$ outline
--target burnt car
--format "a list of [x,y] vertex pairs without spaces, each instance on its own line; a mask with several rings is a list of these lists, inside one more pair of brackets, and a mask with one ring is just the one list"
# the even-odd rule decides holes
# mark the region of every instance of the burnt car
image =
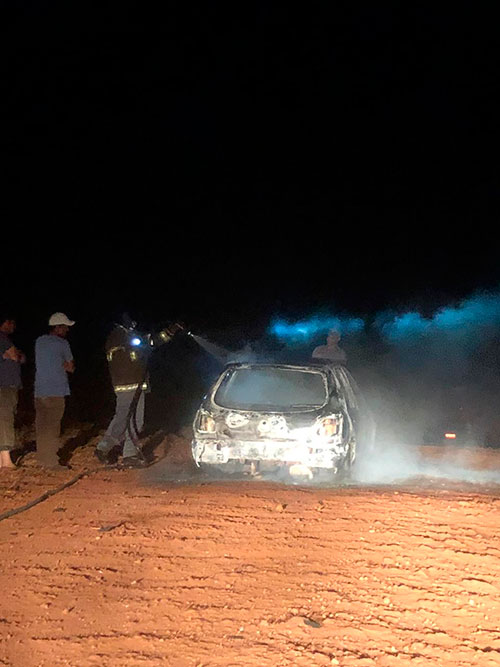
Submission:
[[349,471],[359,450],[371,447],[374,439],[374,421],[357,385],[351,374],[344,366],[319,363],[303,365],[275,363],[236,363],[227,365],[203,400],[194,419],[192,449],[194,460],[198,466],[234,472],[281,468],[291,474],[312,478],[325,471],[332,475]]

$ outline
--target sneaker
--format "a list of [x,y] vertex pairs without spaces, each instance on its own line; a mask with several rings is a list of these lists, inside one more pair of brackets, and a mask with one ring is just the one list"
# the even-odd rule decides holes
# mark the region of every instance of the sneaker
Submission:
[[109,462],[108,453],[104,452],[97,448],[94,450],[94,454],[101,463],[106,464]]
[[126,457],[122,459],[122,466],[129,468],[138,468],[145,467],[148,465],[144,458],[138,455]]

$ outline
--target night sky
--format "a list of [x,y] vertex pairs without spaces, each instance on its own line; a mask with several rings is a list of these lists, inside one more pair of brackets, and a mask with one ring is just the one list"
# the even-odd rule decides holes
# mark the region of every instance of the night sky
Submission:
[[40,2],[2,2],[2,229],[3,301],[13,305],[25,330],[37,329],[54,310],[64,310],[82,326],[96,329],[122,308],[140,313],[151,321],[180,318],[201,330],[239,327],[250,333],[278,315],[292,320],[321,311],[365,316],[386,309],[419,309],[425,314],[483,289],[497,290],[500,280],[497,245],[493,240],[499,212],[498,179],[498,83],[496,22],[479,8],[455,6],[451,15],[432,6],[367,8],[358,3],[307,3],[297,10],[269,2],[245,6],[172,2],[155,9],[140,3],[57,3]]

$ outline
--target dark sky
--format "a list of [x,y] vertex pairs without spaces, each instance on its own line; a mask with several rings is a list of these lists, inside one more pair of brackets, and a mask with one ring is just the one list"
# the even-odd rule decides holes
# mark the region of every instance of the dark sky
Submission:
[[143,3],[37,2],[2,2],[2,227],[3,290],[26,318],[62,309],[81,321],[123,308],[139,309],[158,319],[181,317],[213,327],[229,325],[249,326],[276,313],[294,318],[321,308],[363,315],[386,307],[431,309],[485,287],[495,289],[500,281],[496,244],[491,241],[498,221],[498,55],[496,22],[479,8],[455,6],[452,14],[431,6],[367,8],[358,3],[305,3],[297,10],[269,2],[250,5],[170,2],[152,10]]

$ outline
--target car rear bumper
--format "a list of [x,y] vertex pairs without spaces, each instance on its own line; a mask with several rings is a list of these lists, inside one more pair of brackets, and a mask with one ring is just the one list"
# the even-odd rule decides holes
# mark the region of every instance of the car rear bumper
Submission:
[[331,469],[337,469],[346,457],[347,453],[347,447],[325,443],[321,448],[316,444],[303,444],[296,441],[281,441],[277,442],[272,440],[254,441],[222,441],[203,439],[195,439],[192,443],[193,458],[197,464],[223,464],[233,460],[246,461],[261,461],[282,463],[287,465],[300,464],[309,467]]

